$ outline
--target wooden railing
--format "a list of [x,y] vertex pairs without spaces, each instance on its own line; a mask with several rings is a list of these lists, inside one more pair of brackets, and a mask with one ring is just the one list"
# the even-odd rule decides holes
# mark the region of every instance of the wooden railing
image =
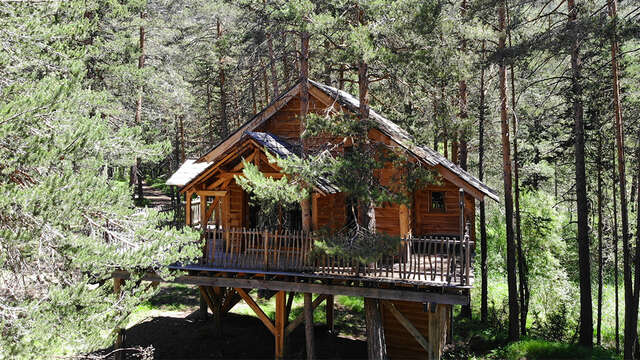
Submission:
[[286,231],[278,232],[255,229],[221,229],[210,226],[205,232],[206,240],[205,255],[202,260],[203,265],[219,268],[242,270],[262,270],[267,271],[312,273],[318,275],[352,277],[399,281],[422,282],[446,285],[470,285],[473,278],[471,265],[473,246],[467,230],[461,241],[458,236],[422,236],[403,239],[397,253],[385,256],[377,261],[365,264],[345,256],[325,254],[314,247],[314,238],[311,233],[300,231]]

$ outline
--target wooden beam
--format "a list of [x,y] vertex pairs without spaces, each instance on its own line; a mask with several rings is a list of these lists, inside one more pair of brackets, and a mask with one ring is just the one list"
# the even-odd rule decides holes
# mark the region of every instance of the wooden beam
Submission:
[[203,197],[207,196],[220,197],[224,197],[229,192],[225,190],[197,190],[196,193],[199,196]]
[[[222,178],[231,178],[235,176],[244,176],[244,173],[241,171],[228,171],[226,172],[222,172],[218,175]],[[261,172],[263,176],[268,177],[277,178],[281,178],[283,177],[287,175],[279,172]]]
[[276,294],[275,331],[274,333],[275,337],[275,359],[283,359],[285,351],[285,332],[286,300],[286,295],[285,291],[280,291]]
[[276,335],[276,328],[269,318],[261,309],[257,303],[246,293],[244,289],[240,288],[235,288],[235,290],[243,299],[274,336]]
[[429,344],[422,334],[396,307],[392,302],[388,301],[383,301],[384,306],[387,308],[400,324],[404,326],[405,328],[415,339],[428,353],[429,350]]
[[286,305],[286,320],[287,324],[286,325],[288,326],[289,321],[289,316],[291,312],[293,302],[295,295],[295,293],[291,292],[289,292]]
[[[203,286],[199,286],[200,295],[200,299],[203,300],[206,305],[211,309],[212,313],[215,311],[214,305],[211,298]],[[203,318],[207,318],[206,307],[202,308],[202,305],[199,311],[203,312]]]
[[[432,302],[440,304],[448,304],[459,305],[468,304],[469,300],[468,295],[462,295],[411,290],[405,290],[335,285],[269,280],[201,276],[188,275],[176,277],[169,282],[154,274],[147,274],[142,279],[148,281],[159,281],[184,284],[257,289],[280,290],[296,292],[310,292],[318,294],[355,296],[389,300],[400,300],[418,302]],[[127,279],[130,275],[124,271],[114,271],[112,277]]]
[[191,192],[187,192],[185,196],[186,196],[186,200],[185,217],[185,221],[187,226],[191,226],[192,225],[192,221],[191,216],[192,218],[191,209],[191,200],[193,193]]
[[484,199],[485,194],[479,190],[469,184],[457,175],[452,172],[441,165],[437,165],[436,169],[440,174],[443,178],[449,181],[458,187],[462,188],[475,198],[481,201]]
[[[300,314],[286,327],[285,332],[287,335],[291,333],[305,320],[304,316],[304,312]],[[328,297],[325,295],[320,295],[316,297],[316,298],[312,303],[312,309],[315,309],[320,303]]]
[[314,308],[312,305],[312,293],[304,293],[304,309],[305,329],[305,333],[307,360],[312,360],[315,358],[314,339],[314,333],[313,314]]
[[247,141],[231,151],[230,150],[227,154],[214,164],[209,167],[195,178],[193,179],[180,190],[180,194],[187,191],[194,191],[194,188],[204,180],[208,178],[217,171],[219,171],[220,166],[226,163],[228,160],[254,146],[253,143]]
[[212,204],[207,207],[206,213],[203,220],[204,220],[203,224],[208,224],[209,219],[210,219],[212,214],[214,210],[217,206],[220,200],[220,198],[216,197],[212,203]]
[[233,288],[229,288],[226,293],[224,301],[222,305],[222,312],[225,313],[229,312],[242,298]]
[[207,228],[207,224],[204,220],[204,218],[206,214],[206,202],[207,196],[201,193],[197,193],[200,199],[200,229],[204,230]]

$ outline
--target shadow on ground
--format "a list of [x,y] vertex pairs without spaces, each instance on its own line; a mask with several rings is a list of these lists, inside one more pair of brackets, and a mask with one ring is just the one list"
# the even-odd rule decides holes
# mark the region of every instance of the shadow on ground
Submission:
[[[154,359],[274,359],[274,338],[258,318],[250,316],[228,313],[224,319],[224,333],[222,337],[214,337],[213,322],[198,320],[199,314],[195,312],[185,317],[155,317],[129,328],[126,332],[124,348],[154,346]],[[361,359],[367,357],[366,341],[330,336],[325,325],[316,325],[315,330],[316,350],[317,358],[326,359]],[[288,342],[288,357],[294,359],[305,358],[305,348],[304,325],[300,325],[290,336]],[[98,352],[104,354],[111,352],[111,347]]]

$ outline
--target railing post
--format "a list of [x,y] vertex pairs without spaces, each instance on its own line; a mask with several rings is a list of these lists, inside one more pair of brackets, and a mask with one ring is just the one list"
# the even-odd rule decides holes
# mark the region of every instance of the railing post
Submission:
[[466,253],[466,280],[465,284],[467,285],[471,282],[469,282],[470,278],[470,255],[471,251],[470,244],[470,227],[465,224],[465,231]]
[[[459,192],[460,220],[460,231],[459,244],[461,252],[461,257],[462,263],[460,280],[465,279],[465,285],[469,284],[468,283],[468,273],[466,270],[468,267],[467,259],[468,249],[468,242],[464,242],[465,228],[464,216],[465,194],[464,190],[460,187]],[[456,271],[456,269],[453,270]]]
[[265,270],[268,266],[268,252],[269,248],[268,244],[269,240],[268,230],[265,229],[263,233],[264,254],[264,264]]

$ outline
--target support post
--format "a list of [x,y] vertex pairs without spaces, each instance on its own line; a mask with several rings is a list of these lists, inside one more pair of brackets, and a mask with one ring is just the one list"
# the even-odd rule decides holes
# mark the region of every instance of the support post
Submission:
[[382,322],[381,305],[379,299],[368,298],[364,298],[366,321],[367,337],[368,359],[385,360],[388,358],[386,348],[385,336]]
[[312,222],[311,213],[311,203],[309,198],[308,197],[301,200],[300,203],[302,214],[302,229],[305,231],[310,231],[311,229],[311,220]]
[[328,331],[333,335],[335,334],[334,323],[334,296],[332,295],[328,295],[326,299],[325,309],[326,315],[326,319]]
[[201,293],[200,292],[199,305],[199,312],[201,319],[206,321],[208,318],[208,306],[205,298],[203,294]]
[[185,216],[185,222],[187,226],[191,226],[192,224],[191,204],[192,192],[187,192],[185,195],[186,199]]
[[206,202],[207,196],[200,193],[198,195],[200,199],[200,226],[202,231],[205,231],[207,227],[206,221],[205,219],[207,206]]
[[[116,337],[114,345],[114,350],[116,350],[114,358],[117,360],[124,360],[124,352],[118,350],[123,348],[124,342],[125,330],[120,328],[116,328]],[[119,278],[114,278],[114,292],[118,298],[121,293],[121,288],[124,280]]]
[[286,298],[286,291],[279,291],[276,295],[275,330],[275,358],[278,360],[284,358],[285,348],[284,349],[285,339],[285,330]]
[[304,308],[305,328],[306,350],[308,360],[312,360],[315,358],[314,339],[313,316],[312,293],[304,293]]

